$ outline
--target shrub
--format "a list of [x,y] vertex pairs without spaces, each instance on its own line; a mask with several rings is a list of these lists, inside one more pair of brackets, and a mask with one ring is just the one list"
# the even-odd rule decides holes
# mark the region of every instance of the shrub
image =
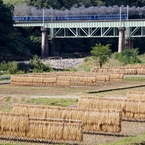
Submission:
[[8,66],[6,62],[4,61],[0,63],[0,71],[3,72],[8,70]]
[[0,63],[0,70],[1,74],[16,74],[18,70],[18,63],[16,61],[8,62],[3,61],[3,62]]
[[49,65],[49,64],[46,65],[43,63],[42,62],[36,54],[30,61],[30,65],[33,67],[32,71],[37,73],[40,72],[49,72],[53,70]]
[[134,48],[136,49],[124,49],[122,52],[118,53],[114,53],[114,58],[118,60],[124,64],[122,65],[130,64],[141,63],[140,58],[139,60],[138,55],[139,53],[138,48]]
[[7,66],[8,64],[8,69],[10,74],[16,74],[18,70],[18,63],[15,61],[11,61],[13,62],[8,62]]

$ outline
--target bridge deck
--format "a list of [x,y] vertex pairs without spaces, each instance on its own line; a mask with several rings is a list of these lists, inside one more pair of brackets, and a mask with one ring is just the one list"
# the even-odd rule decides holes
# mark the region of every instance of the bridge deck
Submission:
[[29,22],[17,22],[13,25],[16,27],[44,27],[51,30],[51,37],[62,38],[72,38],[81,37],[79,38],[86,37],[118,37],[118,27],[126,27],[126,37],[145,37],[145,19],[143,20],[141,19],[137,20],[136,19],[132,20],[118,21],[74,21],[61,21],[57,22],[53,21],[47,22],[33,22],[27,21]]

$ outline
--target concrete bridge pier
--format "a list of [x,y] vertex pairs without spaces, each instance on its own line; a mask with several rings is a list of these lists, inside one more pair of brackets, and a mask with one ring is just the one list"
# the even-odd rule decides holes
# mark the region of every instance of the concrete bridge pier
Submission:
[[126,30],[125,34],[126,32],[125,41],[125,48],[133,48],[133,39],[131,37],[131,29],[133,28],[127,27],[126,26]]
[[52,27],[50,30],[49,45],[50,43],[49,55],[51,56],[55,56],[59,55],[60,47],[59,42],[57,38],[54,38],[54,33]]
[[133,39],[129,37],[125,38],[125,48],[133,48]]
[[120,27],[118,28],[119,32],[119,37],[118,48],[118,52],[122,52],[122,51],[125,47],[125,32],[126,28],[124,27]]
[[43,58],[47,57],[49,52],[47,51],[49,51],[48,48],[48,38],[47,29],[46,29],[42,27],[41,28],[42,34],[42,38],[41,51],[41,57]]
[[50,41],[51,48],[50,51],[50,55],[53,56],[58,56],[60,51],[60,44],[57,38],[50,38],[49,42]]

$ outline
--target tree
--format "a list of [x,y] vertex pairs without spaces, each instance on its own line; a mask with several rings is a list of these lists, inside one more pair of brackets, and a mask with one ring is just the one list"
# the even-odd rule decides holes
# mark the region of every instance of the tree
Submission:
[[0,61],[6,60],[10,60],[11,59],[10,56],[12,56],[14,60],[15,59],[14,57],[22,55],[24,55],[26,52],[24,41],[24,38],[20,32],[13,26],[14,22],[12,18],[13,17],[14,7],[13,5],[7,2],[5,5],[2,0],[0,0],[0,59],[1,59]]
[[30,64],[33,68],[33,72],[37,72],[35,73],[42,72],[49,72],[53,70],[49,65],[50,64],[45,65],[39,58],[36,54],[30,61]]
[[94,59],[98,62],[100,67],[102,67],[103,64],[107,61],[108,61],[109,58],[111,54],[110,44],[105,45],[101,45],[100,43],[98,44],[97,44],[93,47],[92,48],[91,53]]
[[2,54],[5,49],[6,51],[7,46],[9,42],[8,36],[11,32],[12,30],[13,32],[13,26],[12,13],[12,9],[11,5],[7,6],[5,4],[4,5],[2,0],[0,0],[0,1],[0,54]]
[[24,3],[24,0],[3,0],[4,5],[5,4],[9,4],[18,5],[21,3]]
[[132,49],[134,48],[130,49],[129,48],[127,49],[127,48],[122,51],[123,52],[117,53],[114,54],[115,59],[116,59],[123,63],[123,65],[129,64],[140,63],[141,63],[140,58],[139,60],[138,55],[139,53],[138,48]]
[[25,1],[28,5],[33,6],[40,8],[51,8],[49,7],[60,9],[69,9],[74,6],[77,7],[81,6],[82,5],[87,6],[85,7],[94,6],[104,5],[105,3],[103,1],[99,0],[25,0]]

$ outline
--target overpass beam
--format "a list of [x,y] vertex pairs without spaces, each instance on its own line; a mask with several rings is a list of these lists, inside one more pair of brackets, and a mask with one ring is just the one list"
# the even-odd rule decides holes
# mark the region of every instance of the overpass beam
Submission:
[[119,37],[118,48],[118,52],[122,52],[122,51],[125,47],[125,32],[126,28],[124,27],[120,27],[118,28],[119,32]]
[[48,38],[47,29],[46,29],[42,27],[41,28],[42,34],[42,38],[41,51],[41,57],[44,58],[48,56]]

